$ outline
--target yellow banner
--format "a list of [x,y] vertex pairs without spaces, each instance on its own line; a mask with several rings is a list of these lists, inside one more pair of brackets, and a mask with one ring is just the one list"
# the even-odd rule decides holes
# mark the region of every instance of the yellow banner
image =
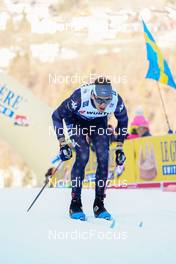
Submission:
[[166,135],[168,136],[154,137],[148,137],[139,139],[134,141],[135,149],[135,155],[136,159],[135,163],[136,173],[135,171],[136,178],[136,182],[152,181],[156,182],[165,181],[176,181],[176,135]]
[[[157,137],[147,137],[138,139],[130,140],[126,140],[124,146],[124,151],[126,155],[126,160],[123,172],[119,177],[116,171],[115,160],[115,153],[116,143],[111,144],[110,148],[109,163],[108,187],[114,187],[112,186],[124,188],[130,185],[136,186],[136,183],[153,183],[169,181],[176,181],[176,136],[174,133],[173,135],[169,135]],[[73,163],[74,163],[75,155],[72,159],[66,162],[64,162],[62,167],[58,173],[56,178],[53,179],[53,186],[64,187],[71,187],[71,181],[70,176]],[[90,151],[90,158],[85,171],[85,178],[83,184],[84,188],[89,188],[94,187],[95,183],[95,176],[97,164],[95,152]]]

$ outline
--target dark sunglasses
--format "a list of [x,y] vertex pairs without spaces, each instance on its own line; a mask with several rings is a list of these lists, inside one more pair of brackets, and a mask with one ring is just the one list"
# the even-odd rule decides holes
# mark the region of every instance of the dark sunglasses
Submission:
[[112,98],[104,99],[94,96],[95,100],[98,104],[109,104],[112,100]]

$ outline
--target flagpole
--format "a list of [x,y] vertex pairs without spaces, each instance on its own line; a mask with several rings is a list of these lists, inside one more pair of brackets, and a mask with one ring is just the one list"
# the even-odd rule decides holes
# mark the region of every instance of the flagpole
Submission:
[[162,96],[160,86],[158,82],[159,81],[156,81],[159,93],[162,105],[163,110],[165,117],[169,132],[171,129],[168,117],[166,110],[165,104]]

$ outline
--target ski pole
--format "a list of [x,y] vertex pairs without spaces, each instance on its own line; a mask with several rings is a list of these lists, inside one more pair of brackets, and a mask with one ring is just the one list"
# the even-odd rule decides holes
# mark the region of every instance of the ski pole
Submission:
[[46,175],[48,174],[48,177],[46,177],[45,183],[41,190],[40,191],[31,204],[27,210],[28,213],[29,211],[32,207],[36,201],[43,191],[49,182],[49,181],[57,171],[62,163],[62,161],[60,161],[60,162],[56,168],[55,168],[53,172],[52,171],[50,175],[49,172],[49,171],[53,169],[52,168],[48,170],[47,174]]
[[[45,174],[46,178],[44,186],[42,188],[38,194],[35,198],[32,203],[27,210],[28,213],[29,211],[32,207],[38,198],[45,188],[49,182],[49,178],[51,179],[60,167],[63,162],[63,160],[62,162],[59,155],[57,155],[51,160],[53,161],[51,161],[53,165],[57,163],[58,161],[58,164],[56,168],[52,168],[48,169],[47,173]],[[71,148],[75,148],[76,146],[80,147],[78,143],[73,140],[71,140],[71,143],[70,141],[69,145]],[[52,170],[54,169],[54,171]]]

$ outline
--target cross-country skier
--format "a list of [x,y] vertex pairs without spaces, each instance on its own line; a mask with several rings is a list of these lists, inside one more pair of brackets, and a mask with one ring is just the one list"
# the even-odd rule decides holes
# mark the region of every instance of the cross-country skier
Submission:
[[68,129],[72,134],[71,138],[76,144],[75,148],[76,152],[76,158],[71,172],[72,188],[72,198],[69,210],[70,218],[83,220],[87,219],[82,208],[81,196],[82,182],[84,178],[85,168],[89,158],[89,145],[86,137],[90,137],[91,141],[94,146],[98,163],[96,172],[95,189],[95,200],[93,206],[94,214],[96,218],[103,218],[110,220],[111,216],[104,206],[105,191],[108,174],[109,146],[109,137],[107,128],[108,118],[109,114],[113,113],[118,121],[116,131],[118,135],[117,139],[116,156],[116,165],[123,165],[126,158],[123,149],[123,143],[127,132],[128,118],[126,108],[120,95],[112,89],[111,82],[104,77],[100,77],[93,83],[84,85],[74,91],[70,97],[63,101],[61,105],[54,111],[52,117],[54,126],[60,146],[60,157],[62,161],[69,160],[72,156],[72,151],[69,145],[66,143],[63,131],[63,121],[64,119]]

